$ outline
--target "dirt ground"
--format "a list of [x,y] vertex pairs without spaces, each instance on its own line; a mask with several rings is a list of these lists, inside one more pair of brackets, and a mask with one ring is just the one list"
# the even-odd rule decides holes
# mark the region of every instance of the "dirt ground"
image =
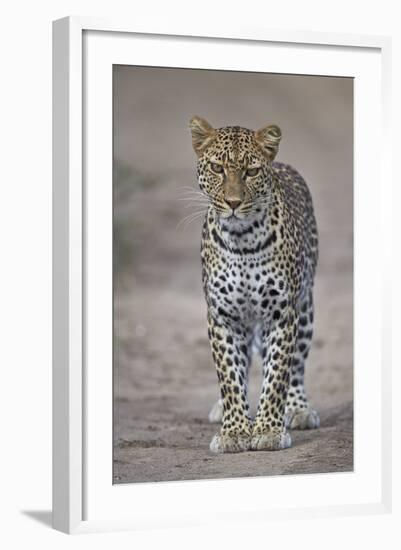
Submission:
[[[280,123],[291,134],[290,122],[297,116],[289,110],[295,95],[304,97],[302,117],[309,116],[311,121],[305,131],[314,154],[306,157],[301,147],[288,143],[277,159],[295,164],[309,182],[314,200],[320,235],[320,260],[315,289],[316,317],[314,339],[306,373],[307,390],[312,403],[320,413],[321,426],[317,431],[292,431],[293,447],[279,452],[253,452],[213,456],[207,448],[218,426],[209,424],[206,416],[219,394],[206,333],[206,311],[201,286],[199,248],[201,221],[176,228],[181,219],[190,212],[182,201],[183,185],[194,186],[195,159],[190,148],[187,120],[193,112],[207,116],[210,87],[217,93],[225,82],[203,72],[202,79],[194,82],[176,71],[167,78],[145,70],[125,67],[115,74],[114,311],[114,483],[121,483],[351,471],[353,466],[352,265],[352,87],[342,79],[323,79],[312,82],[305,76],[286,97],[276,74],[268,83],[270,92],[276,99],[277,112],[274,121]],[[212,106],[221,113],[222,123],[238,123],[256,127],[256,114],[249,117],[249,123],[233,119],[238,106],[234,99]],[[252,407],[256,406],[261,377],[260,366],[256,361],[251,370],[250,392]],[[260,126],[268,122],[259,94],[265,90],[266,82],[254,82],[253,109],[259,108]],[[155,89],[157,78],[163,78],[164,91],[169,90],[167,105],[160,106]],[[190,100],[174,93],[174,85],[192,87],[199,91]],[[152,142],[158,153],[155,161],[149,150],[150,135],[156,136]],[[317,97],[325,99],[319,108]],[[175,154],[176,162],[167,160]],[[294,124],[295,134],[300,123]]]

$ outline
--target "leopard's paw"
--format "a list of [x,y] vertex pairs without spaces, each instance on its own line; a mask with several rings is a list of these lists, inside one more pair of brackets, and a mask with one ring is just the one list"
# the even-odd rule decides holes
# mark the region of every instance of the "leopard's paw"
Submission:
[[242,452],[250,450],[251,443],[251,439],[250,435],[244,432],[240,432],[239,434],[234,433],[230,434],[216,434],[213,438],[210,444],[210,451],[217,454],[224,453],[231,453]]
[[303,410],[287,411],[285,415],[285,424],[287,428],[294,429],[298,429],[302,430],[307,429],[314,429],[320,427],[320,419],[317,411],[311,408]]
[[215,402],[210,411],[208,417],[210,423],[219,423],[222,421],[223,415],[223,403],[222,399],[220,399]]
[[267,450],[272,451],[285,449],[291,446],[291,435],[286,431],[284,430],[280,432],[270,431],[266,431],[258,433],[254,433],[251,440],[251,450]]

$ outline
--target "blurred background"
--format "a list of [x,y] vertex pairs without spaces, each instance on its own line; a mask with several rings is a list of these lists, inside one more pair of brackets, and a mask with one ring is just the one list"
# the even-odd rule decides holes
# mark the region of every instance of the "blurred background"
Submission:
[[[352,405],[353,401],[353,309],[353,80],[346,78],[120,66],[114,66],[114,471],[114,483],[345,471],[353,469]],[[201,218],[188,225],[181,222],[185,216],[199,209],[185,201],[187,187],[196,187],[196,158],[192,149],[188,123],[194,113],[204,117],[214,126],[238,125],[255,129],[274,122],[282,128],[283,136],[277,160],[293,165],[305,177],[313,197],[320,238],[320,256],[315,287],[315,335],[306,371],[308,396],[321,415],[321,429],[293,433],[293,448],[277,453],[259,452],[214,456],[208,452],[209,443],[218,426],[208,424],[207,415],[219,392],[206,333],[206,309],[201,285],[200,252]],[[260,368],[256,362],[251,371],[251,404],[255,409],[261,380]]]

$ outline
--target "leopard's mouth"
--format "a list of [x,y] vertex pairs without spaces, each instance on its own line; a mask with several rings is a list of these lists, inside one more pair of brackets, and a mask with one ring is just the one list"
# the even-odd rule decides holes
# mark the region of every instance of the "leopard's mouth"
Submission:
[[246,213],[245,213],[238,211],[233,211],[233,210],[230,212],[228,211],[220,213],[220,217],[224,219],[224,221],[233,222],[238,221],[242,221],[246,220],[247,216]]
[[222,213],[221,216],[227,221],[237,219],[242,219],[236,213],[232,211],[233,212]]

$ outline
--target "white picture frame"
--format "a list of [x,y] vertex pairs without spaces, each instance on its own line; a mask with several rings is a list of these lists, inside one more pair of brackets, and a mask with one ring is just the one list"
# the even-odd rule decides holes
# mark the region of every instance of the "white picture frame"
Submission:
[[[358,36],[294,31],[179,28],[169,24],[162,28],[143,28],[136,23],[69,17],[54,22],[53,43],[53,453],[53,524],[56,529],[69,533],[164,526],[186,526],[217,521],[216,501],[220,499],[218,521],[232,521],[241,512],[241,521],[265,521],[269,518],[384,513],[391,509],[391,366],[388,319],[386,315],[391,299],[384,273],[390,273],[390,248],[376,246],[381,235],[391,232],[385,211],[391,196],[389,149],[390,39],[386,37]],[[110,229],[111,193],[111,67],[113,63],[202,68],[212,68],[352,76],[356,83],[355,109],[355,254],[357,258],[355,276],[355,472],[347,474],[321,474],[294,477],[137,484],[113,487],[111,469],[111,331],[111,234]],[[379,199],[381,224],[375,235],[369,224],[369,216]],[[376,267],[369,264],[368,242],[381,258]],[[255,48],[254,62],[241,54],[244,46]],[[90,274],[103,265],[101,280],[94,283]],[[108,252],[99,251],[92,238],[95,232]],[[240,509],[234,498],[239,490],[246,498]],[[268,48],[276,54],[263,62],[263,48]],[[91,191],[91,177],[99,183],[96,198]],[[359,427],[363,416],[370,434]],[[269,498],[260,499],[261,486]],[[291,495],[291,505],[283,498],[282,494]],[[359,375],[364,364],[364,385]],[[87,89],[97,89],[96,99]],[[370,311],[364,298],[370,296]],[[96,376],[91,376],[96,363]]]

